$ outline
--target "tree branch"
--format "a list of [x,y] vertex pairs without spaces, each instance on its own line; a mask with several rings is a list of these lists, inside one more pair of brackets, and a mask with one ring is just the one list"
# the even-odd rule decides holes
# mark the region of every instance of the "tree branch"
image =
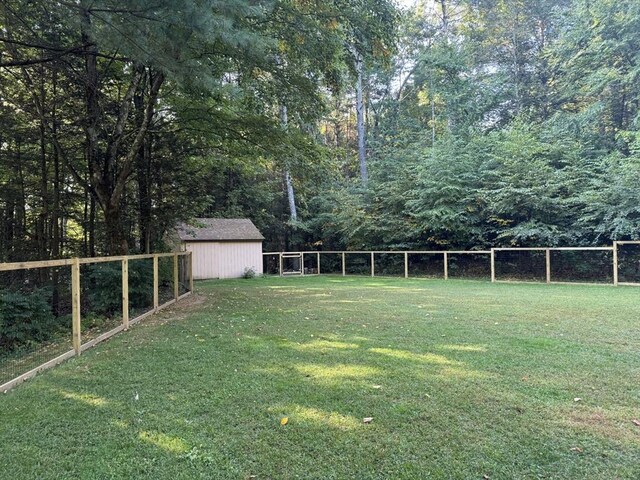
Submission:
[[155,112],[155,107],[161,86],[164,82],[165,78],[163,73],[158,72],[151,83],[148,101],[145,112],[144,119],[128,152],[124,159],[121,171],[118,175],[110,201],[111,203],[115,203],[119,202],[125,188],[127,180],[131,174],[136,156],[141,147]]

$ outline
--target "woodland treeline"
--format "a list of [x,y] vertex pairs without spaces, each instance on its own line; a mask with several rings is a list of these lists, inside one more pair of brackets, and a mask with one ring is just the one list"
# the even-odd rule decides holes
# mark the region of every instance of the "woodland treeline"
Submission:
[[265,249],[357,249],[470,248],[503,245],[590,245],[640,237],[640,172],[639,101],[640,3],[634,0],[430,0],[402,10],[387,0],[206,0],[197,2],[184,0],[2,0],[0,15],[0,261],[12,261],[164,250],[176,222],[207,216],[250,217],[267,237]]

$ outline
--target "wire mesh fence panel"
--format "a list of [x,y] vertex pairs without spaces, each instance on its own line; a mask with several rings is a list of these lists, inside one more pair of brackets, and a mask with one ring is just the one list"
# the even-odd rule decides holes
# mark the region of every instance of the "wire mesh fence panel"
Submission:
[[80,295],[81,317],[81,334],[82,342],[85,343],[121,325],[123,320],[122,283],[122,262],[118,261],[80,265]]
[[342,271],[342,257],[340,253],[326,253],[320,252],[320,261],[319,270],[321,274],[340,274]]
[[444,255],[441,253],[408,253],[408,271],[409,277],[428,278],[443,278],[444,274]]
[[457,253],[448,253],[448,277],[454,279],[458,279],[491,280],[491,271],[490,254],[470,253],[461,254]]
[[153,264],[153,258],[146,258],[142,259],[130,259],[128,262],[129,315],[131,319],[135,318],[154,309],[154,287]]
[[279,275],[279,254],[263,254],[263,275]]
[[7,382],[71,350],[72,346],[70,277],[70,267],[46,267],[27,270],[0,272],[0,384]]
[[619,282],[640,284],[640,244],[623,244],[618,246],[618,278]]
[[345,273],[348,275],[371,275],[371,253],[345,253]]
[[318,274],[318,259],[316,253],[310,253],[304,255],[303,263],[304,265],[304,274]]
[[544,250],[529,250],[525,251],[517,250],[510,251],[500,250],[495,250],[495,265],[496,279],[500,281],[521,281],[546,282],[546,254]]
[[179,295],[182,295],[190,291],[190,274],[191,270],[190,265],[190,255],[180,255],[178,258],[178,268],[179,290]]
[[174,299],[174,283],[173,266],[174,258],[171,256],[167,256],[158,258],[158,293],[159,305],[161,305],[173,299]]
[[283,255],[282,262],[283,274],[297,274],[301,273],[301,257],[298,255],[292,256],[294,255]]
[[405,267],[404,259],[405,257],[403,252],[399,252],[397,253],[376,253],[374,257],[374,271],[376,276],[389,276],[404,277]]
[[565,250],[560,251],[550,250],[550,280],[560,282],[612,283],[613,279],[613,251],[577,251]]

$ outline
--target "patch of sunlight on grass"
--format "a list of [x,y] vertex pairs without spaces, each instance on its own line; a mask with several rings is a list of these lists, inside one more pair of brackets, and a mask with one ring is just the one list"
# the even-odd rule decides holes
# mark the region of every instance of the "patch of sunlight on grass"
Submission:
[[444,344],[436,345],[436,348],[445,350],[456,351],[481,352],[487,352],[487,347],[482,345],[464,345]]
[[315,341],[309,342],[302,344],[293,346],[296,350],[305,351],[313,350],[336,349],[354,349],[359,348],[358,344],[335,341],[323,340],[317,340]]
[[441,355],[431,353],[419,354],[407,351],[387,348],[370,348],[369,351],[375,353],[399,359],[445,365],[459,364],[460,362],[453,361]]
[[328,380],[337,380],[363,378],[378,375],[381,371],[377,368],[358,365],[353,365],[339,364],[329,366],[309,363],[295,365],[294,368],[301,373],[317,379]]
[[307,289],[301,289],[297,287],[293,286],[276,285],[273,285],[265,287],[272,290],[286,290],[288,294],[289,293],[305,293]]
[[92,394],[82,393],[84,394],[60,390],[60,392],[64,398],[74,400],[91,406],[98,407],[103,406],[107,404],[107,400],[101,397]]
[[112,422],[112,426],[113,425],[121,429],[125,429],[129,428],[129,424],[127,422],[120,420],[116,420]]
[[141,431],[138,436],[142,440],[151,444],[168,452],[176,454],[181,454],[188,451],[188,446],[185,441],[178,437],[172,437],[161,432],[145,431]]
[[352,336],[354,337],[349,337],[353,340],[361,342],[368,342],[369,340],[369,338],[360,336]]
[[297,404],[286,407],[280,407],[276,410],[287,412],[289,416],[290,424],[294,425],[297,423],[305,424],[306,423],[324,428],[326,427],[344,430],[352,430],[358,428],[362,422],[352,416],[333,411],[327,411],[311,407],[307,407]]
[[342,303],[357,304],[362,303],[369,304],[377,301],[379,300],[373,299],[365,299],[361,300],[333,300],[334,303]]

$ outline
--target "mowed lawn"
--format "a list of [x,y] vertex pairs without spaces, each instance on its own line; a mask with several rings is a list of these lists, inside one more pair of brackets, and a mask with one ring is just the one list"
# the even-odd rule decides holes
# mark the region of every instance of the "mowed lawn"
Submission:
[[640,405],[640,289],[590,286],[488,284],[484,282],[323,277],[196,282],[196,295],[101,345],[0,397],[0,477],[9,479],[60,478],[249,479],[416,479],[427,478],[484,479],[555,478],[560,479],[640,479]]

